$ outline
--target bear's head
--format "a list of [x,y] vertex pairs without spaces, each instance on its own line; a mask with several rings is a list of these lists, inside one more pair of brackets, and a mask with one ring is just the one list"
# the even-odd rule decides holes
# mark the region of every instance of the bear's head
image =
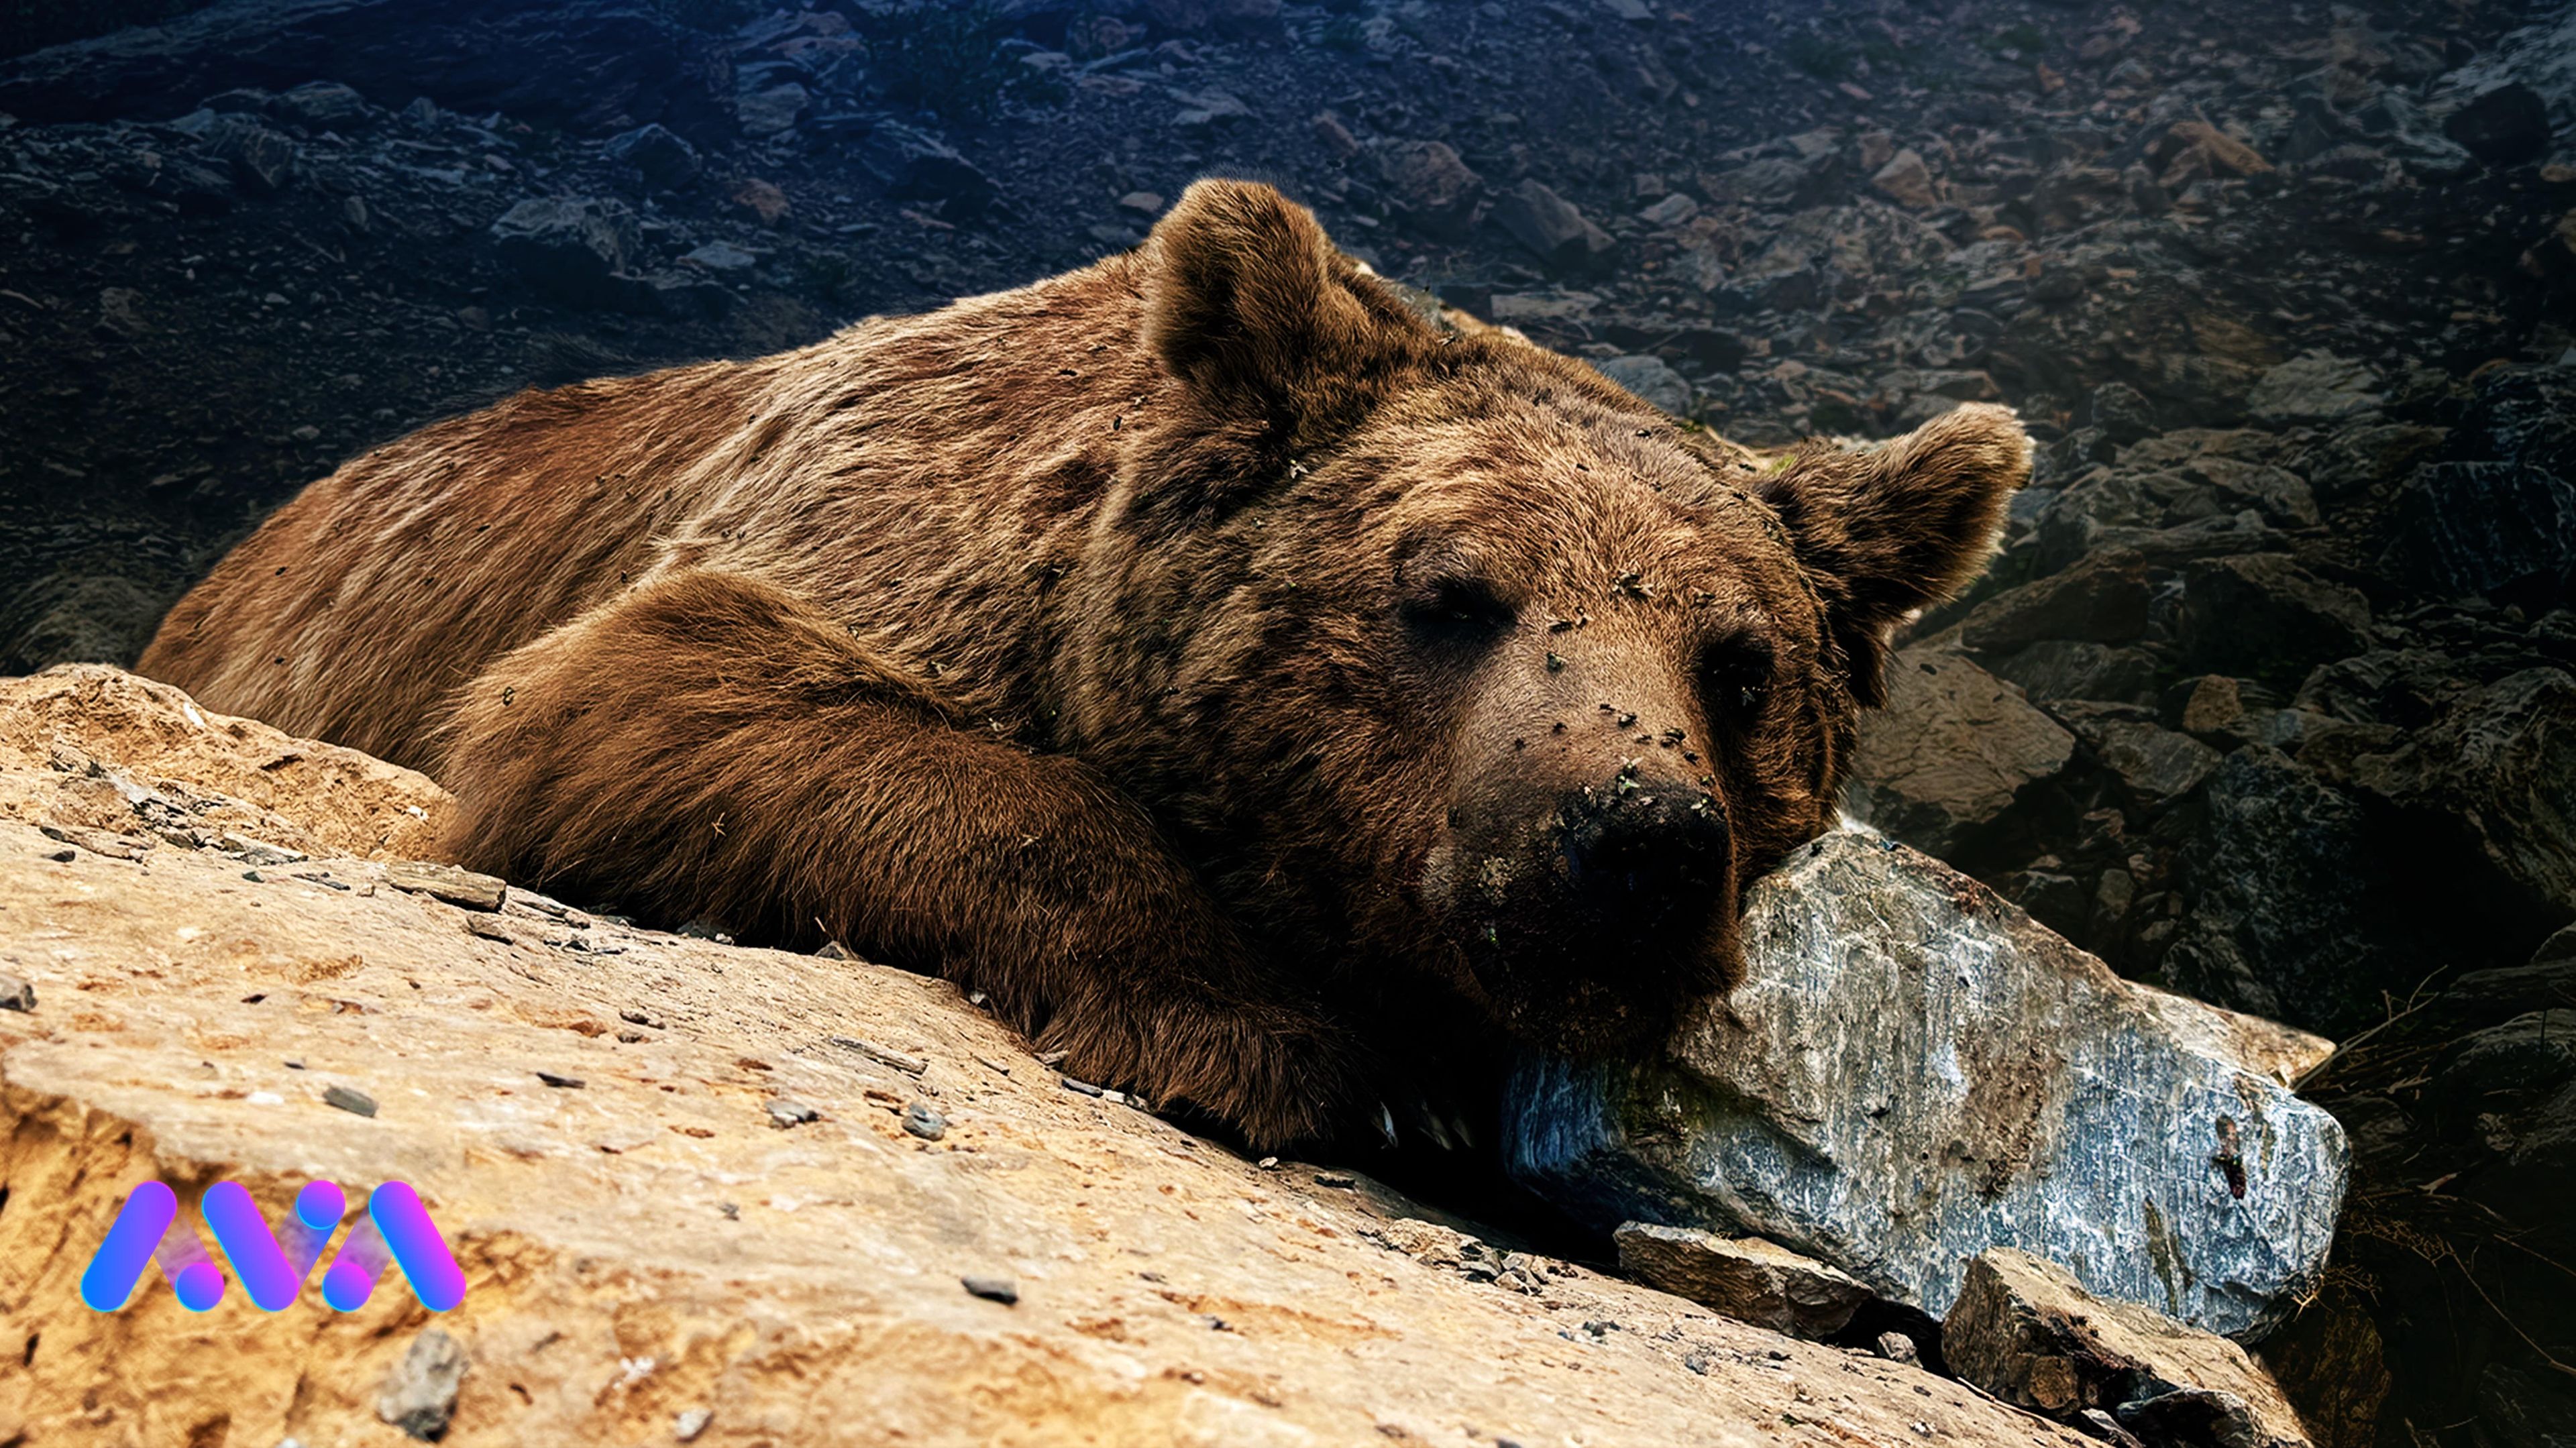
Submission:
[[1152,806],[1250,930],[1307,970],[1427,974],[1529,1043],[1581,1055],[1630,1048],[1662,1033],[1685,1000],[1736,982],[1738,901],[1746,884],[1831,823],[1859,709],[1879,702],[1891,628],[1976,573],[2029,466],[2027,436],[2004,409],[1965,407],[1872,450],[1809,446],[1768,460],[1674,421],[1585,366],[1498,331],[1436,328],[1335,250],[1308,213],[1256,184],[1199,182],[1132,260],[1148,346],[1167,380],[1127,416],[1119,474],[1078,573],[1068,716],[1083,750]]

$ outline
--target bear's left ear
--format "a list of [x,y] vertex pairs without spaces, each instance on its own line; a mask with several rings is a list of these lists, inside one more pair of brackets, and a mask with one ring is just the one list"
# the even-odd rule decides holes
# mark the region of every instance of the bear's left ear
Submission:
[[1776,511],[1825,603],[1829,622],[1852,667],[1854,693],[1862,704],[1875,707],[1883,698],[1881,671],[1889,630],[1913,610],[1946,597],[1975,577],[1995,545],[2010,495],[2028,480],[2032,449],[2028,436],[2010,409],[1989,405],[1962,406],[1877,449],[1806,451],[1756,485],[1755,492]]
[[1392,373],[1435,341],[1430,329],[1335,250],[1312,214],[1264,184],[1205,179],[1191,185],[1147,242],[1145,342],[1227,430],[1293,449],[1320,440],[1356,418],[1383,389]]

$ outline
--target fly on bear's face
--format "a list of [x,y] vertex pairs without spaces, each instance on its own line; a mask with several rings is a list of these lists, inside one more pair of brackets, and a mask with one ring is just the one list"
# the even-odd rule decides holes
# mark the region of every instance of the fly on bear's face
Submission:
[[1518,1041],[1589,1053],[1649,1040],[1691,994],[1730,983],[1743,886],[1827,820],[1857,709],[1874,701],[1888,628],[1974,571],[2028,456],[2019,428],[1999,409],[1964,409],[1871,453],[1820,448],[1764,463],[1660,415],[1588,367],[1483,326],[1441,331],[1334,249],[1309,214],[1264,186],[1200,182],[1131,254],[921,317],[873,319],[805,349],[529,393],[355,458],[279,512],[172,611],[141,666],[214,706],[430,769],[458,796],[447,848],[463,863],[668,923],[711,914],[761,943],[843,941],[868,957],[954,977],[1081,1078],[1200,1108],[1263,1146],[1373,1133],[1396,1069]]

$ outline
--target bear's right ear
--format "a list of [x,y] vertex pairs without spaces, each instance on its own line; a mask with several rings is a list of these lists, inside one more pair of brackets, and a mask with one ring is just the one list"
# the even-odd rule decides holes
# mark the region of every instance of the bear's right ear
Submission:
[[1367,282],[1333,246],[1312,214],[1264,184],[1204,179],[1190,186],[1148,239],[1144,341],[1226,431],[1291,451],[1325,440],[1363,414],[1396,370],[1436,341],[1429,328],[1386,291]]

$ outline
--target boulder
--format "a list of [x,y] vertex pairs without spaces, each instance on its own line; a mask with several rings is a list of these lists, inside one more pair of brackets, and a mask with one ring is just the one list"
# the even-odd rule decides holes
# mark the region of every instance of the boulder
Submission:
[[2532,86],[2516,81],[2491,89],[2469,100],[2444,121],[2444,134],[2480,160],[2495,165],[2512,165],[2536,159],[2546,151],[2553,136],[2547,102]]
[[1390,144],[1377,157],[1390,202],[1403,222],[1429,238],[1450,242],[1464,242],[1477,216],[1485,188],[1481,177],[1461,160],[1454,148],[1440,141],[1412,141]]
[[[205,796],[253,789],[261,763],[278,763],[272,798],[320,852],[297,865],[251,871],[227,852],[162,843],[142,862],[67,848],[16,817],[0,820],[0,967],[34,988],[0,1000],[0,1269],[12,1367],[0,1377],[0,1438],[96,1442],[103,1427],[136,1443],[539,1442],[1124,1442],[1190,1445],[1434,1442],[1741,1444],[1829,1388],[1835,1424],[1863,1440],[1992,1448],[2080,1448],[2084,1441],[1915,1370],[1787,1337],[1469,1230],[1350,1171],[1250,1161],[1134,1107],[1067,1088],[1029,1048],[947,984],[861,961],[753,950],[632,928],[513,887],[494,912],[394,889],[349,826],[440,798],[419,776],[203,710],[169,688],[85,668],[0,685],[0,784],[14,799],[51,801],[57,733],[113,774]],[[434,1314],[393,1280],[351,1314],[332,1313],[313,1284],[272,1318],[236,1301],[190,1315],[152,1271],[120,1312],[82,1306],[75,1284],[131,1186],[172,1181],[191,1221],[202,1186],[237,1181],[274,1223],[315,1178],[357,1194],[394,1179],[415,1188],[465,1276],[463,1305]]]
[[998,190],[989,177],[944,140],[919,128],[889,120],[876,123],[858,148],[856,157],[861,167],[878,180],[892,199],[942,201],[951,219],[967,219],[979,214],[993,202]]
[[1927,644],[1900,651],[1889,666],[1887,707],[1865,716],[1855,750],[1845,804],[1857,817],[1922,849],[1946,855],[1974,842],[2012,810],[2024,788],[2058,774],[2074,752],[2073,735],[1966,656]]
[[1497,197],[1489,215],[1521,245],[1560,271],[1583,273],[1605,263],[1617,248],[1613,238],[1550,188],[1535,180],[1526,180]]
[[1595,368],[1626,390],[1663,411],[1678,416],[1687,416],[1691,410],[1692,390],[1688,380],[1660,358],[1647,354],[1634,354],[1607,358],[1595,363]]
[[1984,1251],[1969,1265],[1960,1294],[1942,1324],[1942,1356],[1953,1373],[2008,1403],[2069,1423],[2091,1410],[2109,1409],[2118,1423],[2147,1443],[2185,1448],[2305,1448],[2310,1441],[2296,1413],[2267,1374],[2233,1341],[2187,1327],[2148,1309],[2091,1295],[2065,1269],[2010,1247]]
[[1529,1061],[1507,1095],[1506,1136],[1515,1176],[1562,1207],[1605,1225],[1634,1220],[1761,1236],[1837,1267],[1889,1298],[1938,1317],[1959,1297],[1966,1261],[1990,1247],[2011,1245],[2066,1264],[2089,1292],[2149,1306],[2209,1332],[2254,1338],[2279,1321],[2318,1280],[2343,1195],[2348,1148],[2336,1121],[2274,1082],[2275,1051],[2234,1059],[2214,1051],[2243,1032],[2175,1029],[2177,1012],[2226,1013],[2140,992],[1973,880],[1868,832],[1842,831],[1811,844],[1749,892],[1743,929],[1748,977],[1730,999],[1689,1013],[1659,1059],[1625,1066]]
[[2372,612],[2365,596],[2355,589],[2317,578],[2285,554],[2263,553],[2209,559],[2192,564],[2185,572],[2178,635],[2189,662],[2201,668],[2249,677],[2297,678],[2313,665],[2350,656],[2366,647]]
[[2259,419],[2276,424],[2337,422],[2375,412],[2382,404],[2376,376],[2362,363],[2322,353],[2311,353],[2281,363],[2263,374],[2248,399],[2249,410]]
[[639,242],[639,229],[632,212],[614,200],[575,196],[529,199],[512,206],[490,228],[498,257],[532,286],[557,302],[586,306],[608,305],[623,298],[619,280]]
[[655,122],[612,136],[603,150],[608,159],[632,165],[651,189],[672,190],[697,180],[703,167],[696,149],[680,136]]
[[1802,1338],[1823,1339],[1841,1332],[1872,1295],[1865,1285],[1829,1266],[1757,1237],[1730,1238],[1693,1228],[1629,1222],[1613,1233],[1621,1270],[1634,1279],[1704,1304],[1732,1318]]
[[2526,579],[2556,581],[2576,570],[2576,480],[2532,465],[2509,461],[2438,462],[2421,467],[2397,497],[2387,524],[2388,542],[2379,562],[2389,573],[2438,598],[2481,595]]

